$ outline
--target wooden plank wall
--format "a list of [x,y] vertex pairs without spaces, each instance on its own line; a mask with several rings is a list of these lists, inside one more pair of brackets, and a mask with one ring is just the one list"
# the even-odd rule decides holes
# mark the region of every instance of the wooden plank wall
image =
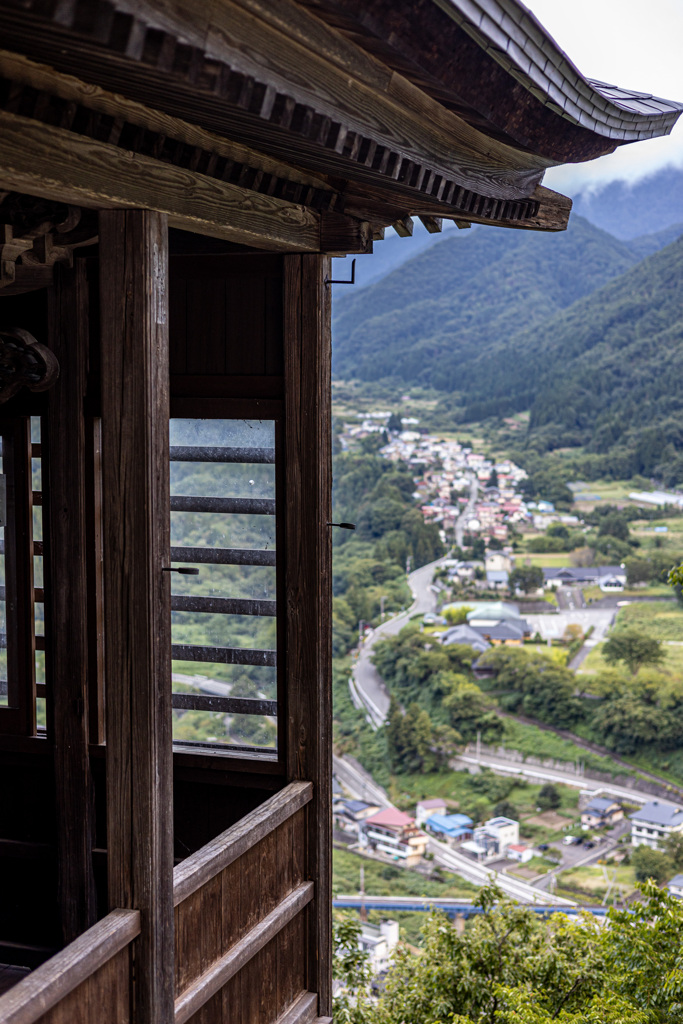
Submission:
[[107,1024],[128,1024],[131,1020],[132,959],[130,946],[120,951],[45,1014],[36,1019],[36,1024]]
[[283,371],[282,336],[282,257],[266,255],[177,255],[170,259],[170,363],[172,377],[181,376],[244,377],[281,376]]
[[[306,808],[301,808],[175,908],[175,975],[176,997],[183,992],[296,889],[305,879]],[[277,1019],[306,988],[306,918],[308,910],[304,909],[258,952],[226,985],[189,1019],[194,1024],[267,1024]]]

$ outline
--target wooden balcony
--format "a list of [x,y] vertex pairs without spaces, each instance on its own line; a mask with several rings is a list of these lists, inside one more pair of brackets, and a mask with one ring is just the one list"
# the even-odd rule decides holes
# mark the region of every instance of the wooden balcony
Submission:
[[[306,858],[307,807],[314,792],[310,782],[293,782],[174,868],[173,882],[175,951],[175,1024],[270,1024],[306,1024],[331,1020],[317,1017],[317,994],[308,991],[307,915],[315,895],[313,882],[307,879]],[[0,1021],[11,1024],[129,1024],[135,942],[142,928],[139,910],[114,910],[63,950],[20,981],[0,999]]]

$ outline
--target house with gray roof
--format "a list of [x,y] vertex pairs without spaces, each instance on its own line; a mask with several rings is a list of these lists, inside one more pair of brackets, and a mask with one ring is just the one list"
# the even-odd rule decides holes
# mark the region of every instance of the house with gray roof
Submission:
[[482,653],[490,648],[491,644],[482,636],[480,632],[466,624],[460,624],[449,629],[442,634],[441,641],[443,645],[460,644],[469,646],[477,652]]
[[658,850],[669,835],[683,832],[683,808],[657,800],[652,800],[628,816],[632,823],[631,838],[631,844],[635,846],[646,845]]

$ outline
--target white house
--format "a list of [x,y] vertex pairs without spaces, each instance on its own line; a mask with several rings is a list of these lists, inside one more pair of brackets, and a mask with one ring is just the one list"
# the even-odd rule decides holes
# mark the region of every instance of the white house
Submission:
[[532,849],[524,844],[511,844],[507,847],[506,856],[510,859],[517,861],[521,863],[525,863],[529,861],[533,858],[534,854]]
[[373,975],[380,974],[388,969],[391,955],[399,940],[399,923],[394,920],[384,920],[378,925],[374,925],[367,922],[361,922],[361,935],[359,939],[359,948],[368,954],[371,968]]
[[679,898],[683,898],[683,874],[677,874],[668,882],[666,888],[670,894]]
[[487,821],[480,827],[474,830],[473,839],[462,843],[460,849],[473,853],[481,860],[486,860],[507,855],[508,847],[519,845],[519,823],[515,820],[500,815]]
[[632,822],[631,841],[632,846],[646,845],[658,850],[665,839],[673,833],[683,832],[683,808],[657,800],[652,800],[640,809],[628,816]]

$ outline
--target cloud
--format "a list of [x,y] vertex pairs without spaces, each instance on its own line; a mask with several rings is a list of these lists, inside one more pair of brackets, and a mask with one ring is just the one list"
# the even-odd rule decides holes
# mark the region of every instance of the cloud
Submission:
[[[679,0],[649,0],[646,6],[639,0],[526,0],[526,4],[582,73],[588,77],[683,102],[683,61],[680,54],[683,37],[683,2]],[[619,147],[615,153],[589,163],[569,165],[548,171],[544,183],[549,187],[570,193],[586,186],[616,179],[636,180],[666,165],[683,166],[683,124],[679,123],[669,136]]]

